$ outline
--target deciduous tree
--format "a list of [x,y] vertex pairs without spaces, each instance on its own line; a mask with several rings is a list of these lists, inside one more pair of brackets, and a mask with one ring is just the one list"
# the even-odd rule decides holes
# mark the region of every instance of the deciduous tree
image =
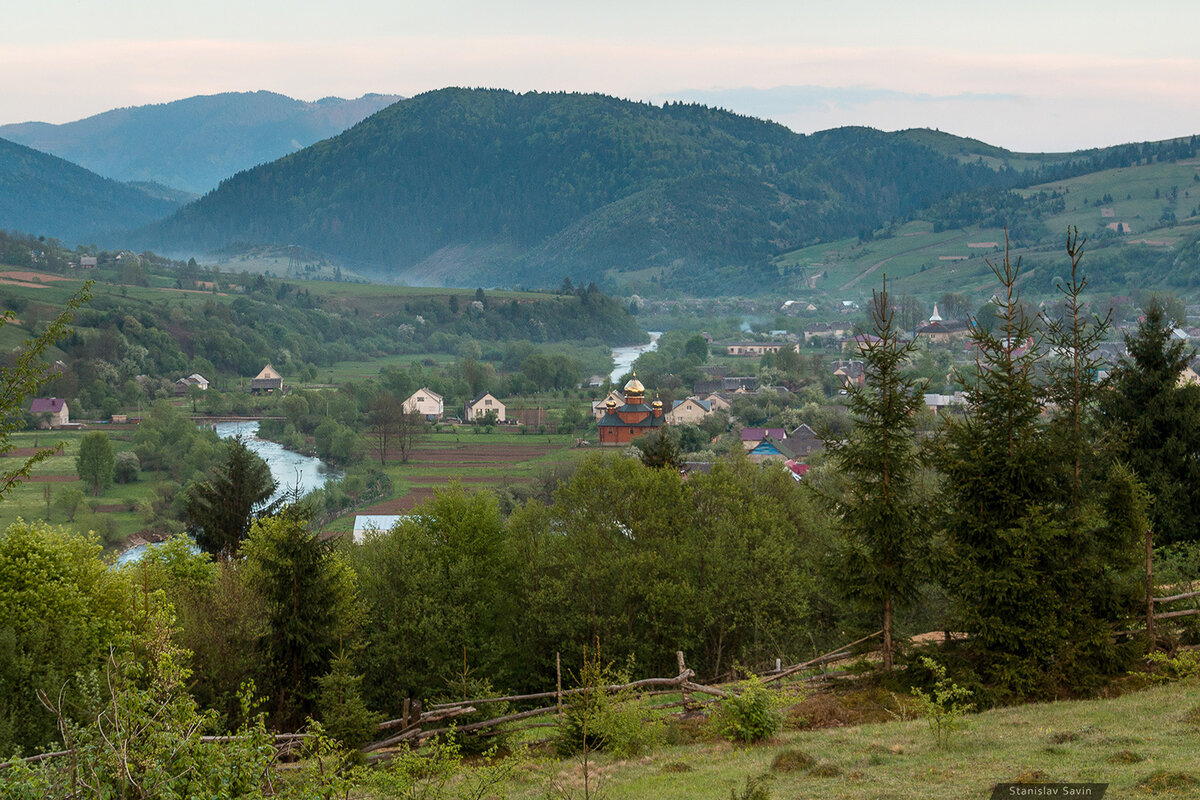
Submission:
[[[91,281],[82,286],[67,302],[64,311],[37,336],[24,342],[17,351],[11,365],[0,369],[0,456],[7,454],[15,448],[10,439],[10,434],[24,425],[23,407],[28,397],[36,394],[38,389],[53,378],[43,362],[45,350],[67,335],[69,325],[76,311],[91,299]],[[53,447],[40,449],[0,473],[0,499],[28,476],[35,465],[62,449],[63,443],[59,442]],[[11,311],[5,311],[0,317],[0,327],[10,322],[14,316]]]
[[78,477],[90,486],[93,495],[98,496],[112,484],[114,479],[115,458],[108,435],[101,431],[92,431],[81,437],[79,445],[79,453],[76,459],[76,469]]

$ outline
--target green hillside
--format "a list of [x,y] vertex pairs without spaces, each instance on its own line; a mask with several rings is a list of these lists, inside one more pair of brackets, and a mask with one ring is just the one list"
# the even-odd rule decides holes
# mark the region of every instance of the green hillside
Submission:
[[1024,284],[1038,295],[1050,295],[1063,267],[1062,244],[1067,226],[1076,226],[1089,241],[1085,266],[1093,290],[1116,294],[1161,289],[1194,297],[1200,277],[1200,159],[1193,157],[1110,168],[1009,191],[963,194],[918,213],[912,221],[876,231],[871,239],[847,238],[789,252],[774,260],[774,266],[787,291],[861,295],[879,282],[878,273],[886,273],[895,290],[933,297],[947,291],[962,292],[982,300],[992,284],[986,261],[999,257],[1008,225],[1014,255],[1022,258],[1026,266]]
[[0,138],[0,229],[29,231],[74,243],[92,241],[107,232],[130,229],[167,215],[179,207],[178,203],[102,177],[61,159]]
[[719,291],[747,266],[765,266],[770,257],[804,244],[870,230],[958,191],[1005,185],[1012,177],[976,164],[963,164],[896,134],[855,127],[804,137],[778,125],[696,105],[671,104],[661,107],[593,95],[446,89],[422,95],[387,108],[344,134],[226,181],[217,191],[144,231],[137,244],[159,251],[215,250],[232,244],[298,244],[340,260],[358,270],[415,283],[556,285],[564,277],[585,281],[607,278],[605,286],[624,287],[624,274],[657,270],[661,285],[692,287],[713,269],[733,271],[700,290]]

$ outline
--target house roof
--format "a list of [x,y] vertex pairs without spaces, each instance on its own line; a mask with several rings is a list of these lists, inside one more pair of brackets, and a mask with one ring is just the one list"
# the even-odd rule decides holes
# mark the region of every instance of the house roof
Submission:
[[268,363],[255,378],[255,380],[264,380],[268,379],[273,380],[275,379],[282,380],[282,376]]
[[412,394],[408,399],[411,400],[416,397],[417,394],[424,392],[433,399],[439,402],[443,400],[442,396],[425,387],[423,387]]
[[672,402],[672,410],[673,410],[690,401],[691,402],[697,405],[706,412],[711,411],[711,405],[709,402],[692,397],[690,397],[683,400],[677,400]]
[[761,448],[765,446],[769,446],[781,455],[791,459],[796,458],[799,454],[793,447],[793,443],[782,438],[771,435],[767,435],[759,446],[753,452],[757,452]]
[[32,401],[31,408],[31,413],[57,413],[61,412],[65,404],[65,398],[36,398]]
[[810,469],[810,465],[789,460],[784,464],[793,474],[797,480],[804,477]]
[[741,431],[741,441],[745,442],[754,441],[761,441],[770,436],[780,439],[786,438],[786,431],[782,428],[743,428]]
[[468,403],[469,406],[473,406],[481,401],[486,397],[490,397],[498,403],[503,404],[490,392],[485,391],[478,395]]
[[807,423],[802,423],[789,434],[789,438],[819,439],[821,438]]

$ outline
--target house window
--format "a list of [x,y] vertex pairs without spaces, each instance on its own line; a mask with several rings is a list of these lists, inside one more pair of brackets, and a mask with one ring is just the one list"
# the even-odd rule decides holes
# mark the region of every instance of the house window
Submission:
[[492,400],[490,399],[485,399],[484,403],[487,407],[488,406],[492,405]]

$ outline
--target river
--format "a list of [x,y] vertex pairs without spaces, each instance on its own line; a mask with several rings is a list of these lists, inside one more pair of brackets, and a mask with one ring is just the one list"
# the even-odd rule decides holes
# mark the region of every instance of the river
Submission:
[[[258,421],[250,422],[220,422],[212,425],[219,437],[228,439],[242,434],[248,448],[266,462],[277,485],[277,489],[271,498],[272,502],[298,489],[301,496],[323,486],[330,479],[339,480],[342,474],[330,468],[319,459],[290,451],[275,442],[257,438]],[[117,559],[116,564],[121,565],[136,562],[150,545],[142,544],[124,551]]]
[[635,346],[617,347],[611,349],[615,367],[611,375],[611,380],[614,384],[619,382],[622,376],[631,369],[632,364],[638,356],[645,352],[656,350],[657,342],[662,333],[657,331],[648,331],[651,338],[649,343]]

